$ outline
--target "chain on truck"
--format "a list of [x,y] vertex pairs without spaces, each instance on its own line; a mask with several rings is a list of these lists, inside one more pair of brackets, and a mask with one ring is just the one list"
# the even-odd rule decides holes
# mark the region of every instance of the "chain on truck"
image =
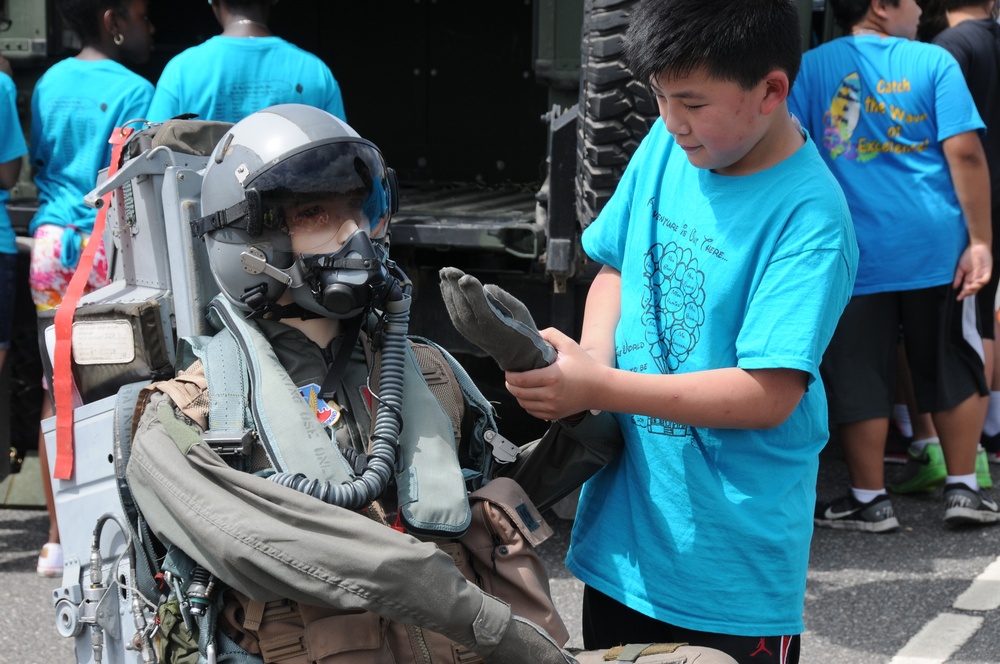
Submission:
[[[392,256],[413,281],[412,332],[432,337],[474,371],[481,360],[494,378],[483,386],[487,397],[511,408],[491,360],[453,331],[436,285],[439,268],[452,265],[505,288],[528,305],[540,327],[553,325],[577,337],[585,293],[594,272],[580,249],[579,235],[609,197],[630,156],[657,114],[646,89],[619,65],[620,39],[635,0],[547,0],[471,3],[458,0],[374,1],[356,4],[301,0],[283,4],[271,19],[274,32],[326,60],[343,88],[350,124],[383,148],[399,179],[400,209],[393,219]],[[196,211],[206,156],[161,152],[133,174],[113,212],[122,223],[110,224],[104,242],[117,247],[125,272],[132,271],[130,301],[158,300],[160,313],[137,310],[129,325],[133,333],[162,342],[142,345],[127,371],[130,382],[171,374],[177,337],[205,333],[193,311],[204,310],[212,294],[191,275],[207,274],[180,229]],[[107,661],[140,661],[129,640],[144,612],[127,593],[107,591],[134,582],[124,529],[109,528],[121,512],[115,481],[113,415],[101,390],[88,391],[85,384],[75,419],[93,439],[101,464],[80,464],[71,482],[57,487],[57,506],[68,563],[61,587],[52,592],[57,630],[76,639],[78,662],[94,661],[89,625],[115,635],[121,647]],[[49,65],[76,52],[51,0],[2,0],[11,26],[0,34],[0,50],[14,65],[20,115],[26,136],[32,86]],[[153,82],[170,57],[216,33],[214,18],[201,0],[153,3],[152,19],[157,28],[154,57],[139,72]],[[27,228],[35,208],[30,164],[26,164],[9,206],[22,251],[28,249]],[[831,20],[821,1],[799,0],[806,45],[831,35]],[[152,205],[166,221],[160,237],[144,237],[127,210]],[[36,340],[52,336],[50,319],[34,321],[34,311],[23,314],[31,333],[19,352],[32,355]],[[41,395],[29,391],[8,410],[38,415],[30,401]],[[83,301],[100,318],[108,292]],[[54,445],[54,422],[46,422],[47,443]],[[184,258],[161,254],[158,242]]]

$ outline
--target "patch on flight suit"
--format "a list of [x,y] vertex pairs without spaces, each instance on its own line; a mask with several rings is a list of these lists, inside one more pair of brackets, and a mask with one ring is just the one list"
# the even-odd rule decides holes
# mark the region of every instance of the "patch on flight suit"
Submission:
[[314,383],[311,383],[298,388],[300,393],[312,409],[320,423],[326,426],[332,426],[336,424],[340,418],[341,412],[339,405],[335,403],[328,402],[320,397],[320,386]]

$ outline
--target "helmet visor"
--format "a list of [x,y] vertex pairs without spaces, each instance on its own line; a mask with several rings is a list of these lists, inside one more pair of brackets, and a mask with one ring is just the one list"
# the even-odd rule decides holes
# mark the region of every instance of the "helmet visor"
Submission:
[[372,239],[382,239],[388,231],[392,195],[382,156],[374,146],[361,140],[351,140],[317,145],[283,159],[247,182],[246,187],[254,189],[260,194],[264,230],[277,231],[290,237],[297,253],[309,253],[327,245],[328,239],[339,235],[348,235],[354,227],[367,232]]

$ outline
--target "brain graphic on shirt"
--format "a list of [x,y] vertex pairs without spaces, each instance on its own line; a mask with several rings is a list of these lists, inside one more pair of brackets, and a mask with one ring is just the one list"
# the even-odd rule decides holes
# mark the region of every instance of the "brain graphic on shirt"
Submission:
[[703,306],[705,301],[704,276],[691,249],[682,249],[674,241],[666,245],[658,244],[651,247],[644,260],[644,273],[647,283],[641,300],[643,311],[641,321],[645,327],[646,339],[651,354],[661,372],[666,373],[676,370],[688,357],[700,338],[700,330],[705,318]]

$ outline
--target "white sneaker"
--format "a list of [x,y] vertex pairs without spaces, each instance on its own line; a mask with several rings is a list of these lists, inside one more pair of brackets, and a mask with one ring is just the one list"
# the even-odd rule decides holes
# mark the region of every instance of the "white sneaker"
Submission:
[[51,578],[61,576],[63,572],[63,552],[60,543],[47,543],[43,547],[38,559],[36,569],[38,575]]

